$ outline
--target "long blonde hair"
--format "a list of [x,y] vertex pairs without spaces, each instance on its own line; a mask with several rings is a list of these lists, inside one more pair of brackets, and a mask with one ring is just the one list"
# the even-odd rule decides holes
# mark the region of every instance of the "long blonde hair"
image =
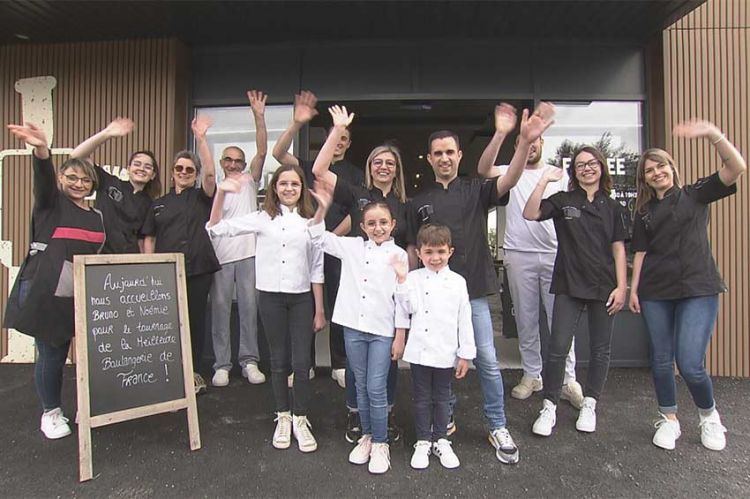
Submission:
[[396,172],[391,189],[394,194],[402,204],[406,202],[406,195],[403,171],[403,165],[400,153],[397,147],[389,144],[384,144],[374,148],[367,158],[365,169],[366,183],[366,187],[368,190],[372,188],[373,184],[371,170],[371,164],[375,157],[386,152],[392,154],[396,161]]
[[637,192],[635,212],[643,214],[646,206],[656,195],[655,190],[646,183],[645,176],[645,161],[650,160],[662,164],[666,164],[670,166],[673,176],[673,183],[677,188],[681,187],[681,182],[679,174],[676,168],[674,160],[669,153],[662,149],[658,148],[652,148],[645,151],[642,155],[637,166],[636,181]]

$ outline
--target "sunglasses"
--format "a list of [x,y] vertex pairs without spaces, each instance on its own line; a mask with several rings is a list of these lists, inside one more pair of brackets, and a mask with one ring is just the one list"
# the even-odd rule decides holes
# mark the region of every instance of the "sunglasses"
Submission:
[[194,174],[196,171],[195,167],[191,166],[185,166],[178,164],[173,166],[173,170],[177,173],[183,173],[190,175]]

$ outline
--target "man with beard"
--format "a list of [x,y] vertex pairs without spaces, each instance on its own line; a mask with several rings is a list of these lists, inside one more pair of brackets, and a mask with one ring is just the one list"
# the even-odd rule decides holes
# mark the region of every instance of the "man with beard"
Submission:
[[[557,239],[555,229],[551,220],[540,222],[524,220],[523,210],[529,197],[539,181],[545,169],[542,160],[543,137],[539,137],[530,144],[527,163],[519,180],[510,192],[510,199],[506,209],[506,222],[503,248],[505,254],[504,263],[515,313],[523,372],[520,382],[512,390],[511,395],[517,399],[527,399],[534,392],[542,390],[542,376],[543,360],[541,351],[540,308],[540,297],[546,313],[549,332],[552,328],[552,310],[555,296],[549,292],[557,249]],[[478,172],[481,176],[491,178],[508,174],[509,165],[494,166],[502,142],[500,138],[507,128],[502,121],[504,117],[496,112],[496,130],[495,135],[484,151],[478,164]],[[566,372],[561,396],[579,410],[583,401],[582,388],[576,380],[575,367],[575,347],[573,343],[566,360]],[[544,193],[545,198],[557,192],[567,190],[568,177],[564,174],[561,180],[549,183]],[[515,141],[518,148],[520,136]]]

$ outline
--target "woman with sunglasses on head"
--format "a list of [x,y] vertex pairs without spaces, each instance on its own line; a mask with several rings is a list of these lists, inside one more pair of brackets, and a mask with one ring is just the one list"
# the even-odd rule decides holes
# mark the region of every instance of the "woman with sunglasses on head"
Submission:
[[[197,156],[189,151],[181,151],[176,154],[172,169],[173,188],[169,193],[153,201],[140,232],[145,236],[144,253],[163,253],[176,252],[185,254],[188,303],[195,388],[197,394],[206,391],[206,384],[199,372],[205,338],[207,304],[214,273],[221,269],[205,227],[210,215],[216,185],[214,167],[212,163],[201,170],[201,163]],[[199,142],[211,125],[212,120],[204,115],[193,119],[192,130]]]
[[610,357],[610,347],[615,315],[624,305],[627,291],[625,242],[628,238],[627,216],[624,208],[610,197],[612,182],[605,159],[599,150],[590,146],[583,146],[574,153],[569,168],[570,190],[556,193],[546,199],[541,199],[548,183],[557,181],[564,175],[560,168],[548,167],[529,198],[523,212],[524,219],[541,221],[553,218],[558,241],[558,247],[550,290],[555,296],[552,315],[552,328],[545,367],[543,371],[543,407],[532,428],[533,433],[540,436],[549,436],[556,423],[556,408],[559,401],[564,380],[566,359],[579,324],[585,314],[588,321],[590,357],[583,402],[576,424],[577,431],[590,433],[596,430],[596,406],[603,390],[608,372]]
[[34,202],[32,214],[30,249],[22,265],[7,304],[4,327],[12,328],[34,337],[38,353],[35,369],[35,384],[44,412],[41,418],[41,430],[48,439],[56,439],[68,436],[71,431],[61,407],[62,376],[71,340],[74,336],[73,271],[73,255],[100,253],[105,242],[105,232],[101,212],[89,207],[85,199],[98,187],[97,171],[89,161],[71,158],[56,169],[52,162],[45,134],[33,124],[7,126],[11,133],[33,147],[33,184]]
[[673,158],[663,149],[646,150],[639,161],[636,178],[637,194],[632,247],[635,253],[631,285],[630,308],[634,313],[642,313],[650,338],[652,373],[661,418],[657,422],[652,444],[671,451],[682,433],[677,417],[676,386],[673,368],[675,361],[699,412],[702,445],[711,450],[721,450],[726,446],[725,428],[716,409],[711,380],[704,367],[704,359],[718,313],[719,294],[727,291],[712,255],[707,233],[709,218],[709,204],[734,194],[737,190],[736,182],[746,169],[746,163],[739,152],[714,124],[706,121],[693,120],[676,126],[673,133],[677,136],[708,139],[716,149],[722,161],[722,167],[716,172],[689,185],[682,186]]
[[[339,137],[351,124],[355,115],[347,113],[346,107],[332,106],[329,110],[333,120],[333,125],[326,141],[317,157],[313,167],[313,172],[317,179],[333,189],[333,202],[343,206],[351,215],[352,228],[358,228],[360,237],[366,236],[360,228],[362,220],[362,208],[371,203],[384,202],[388,207],[396,224],[392,234],[396,244],[403,249],[407,248],[406,235],[406,221],[407,203],[401,156],[398,148],[388,143],[375,147],[368,156],[365,168],[365,176],[366,188],[351,183],[344,178],[340,178],[329,169]],[[346,400],[348,411],[345,439],[350,443],[356,443],[361,436],[361,427],[357,407],[357,396],[354,377],[351,369],[347,365],[346,374]],[[388,436],[392,443],[399,440],[401,436],[400,428],[395,424],[392,411],[395,399],[395,393],[398,376],[398,363],[394,360],[391,364],[387,383],[388,413]]]
[[[133,152],[129,157],[126,169],[128,176],[127,182],[95,165],[99,180],[94,207],[101,211],[107,226],[107,238],[103,253],[138,253],[143,251],[143,241],[139,232],[152,201],[161,194],[161,184],[157,162],[153,152],[145,150]],[[117,117],[107,127],[87,139],[76,147],[71,154],[71,158],[89,158],[96,149],[108,140],[128,135],[134,128],[134,122],[127,118]]]

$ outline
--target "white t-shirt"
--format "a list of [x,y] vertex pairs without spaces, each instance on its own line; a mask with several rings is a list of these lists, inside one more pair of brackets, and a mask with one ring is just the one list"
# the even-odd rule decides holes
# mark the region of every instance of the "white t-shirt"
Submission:
[[[231,237],[211,237],[212,243],[219,263],[223,265],[255,256],[256,238],[255,234],[244,234]],[[222,215],[222,220],[227,220],[236,217],[252,213],[257,211],[257,183],[248,175],[243,175],[241,182],[241,190],[237,193],[226,192]]]
[[[552,219],[541,222],[535,221],[527,221],[523,216],[523,211],[526,203],[548,165],[542,165],[536,169],[524,169],[517,185],[510,190],[510,199],[506,209],[506,222],[503,249],[526,252],[557,253],[557,239]],[[542,198],[547,198],[555,193],[568,190],[568,176],[565,171],[562,179],[556,182],[548,183]],[[501,175],[506,175],[509,165],[499,166]]]

